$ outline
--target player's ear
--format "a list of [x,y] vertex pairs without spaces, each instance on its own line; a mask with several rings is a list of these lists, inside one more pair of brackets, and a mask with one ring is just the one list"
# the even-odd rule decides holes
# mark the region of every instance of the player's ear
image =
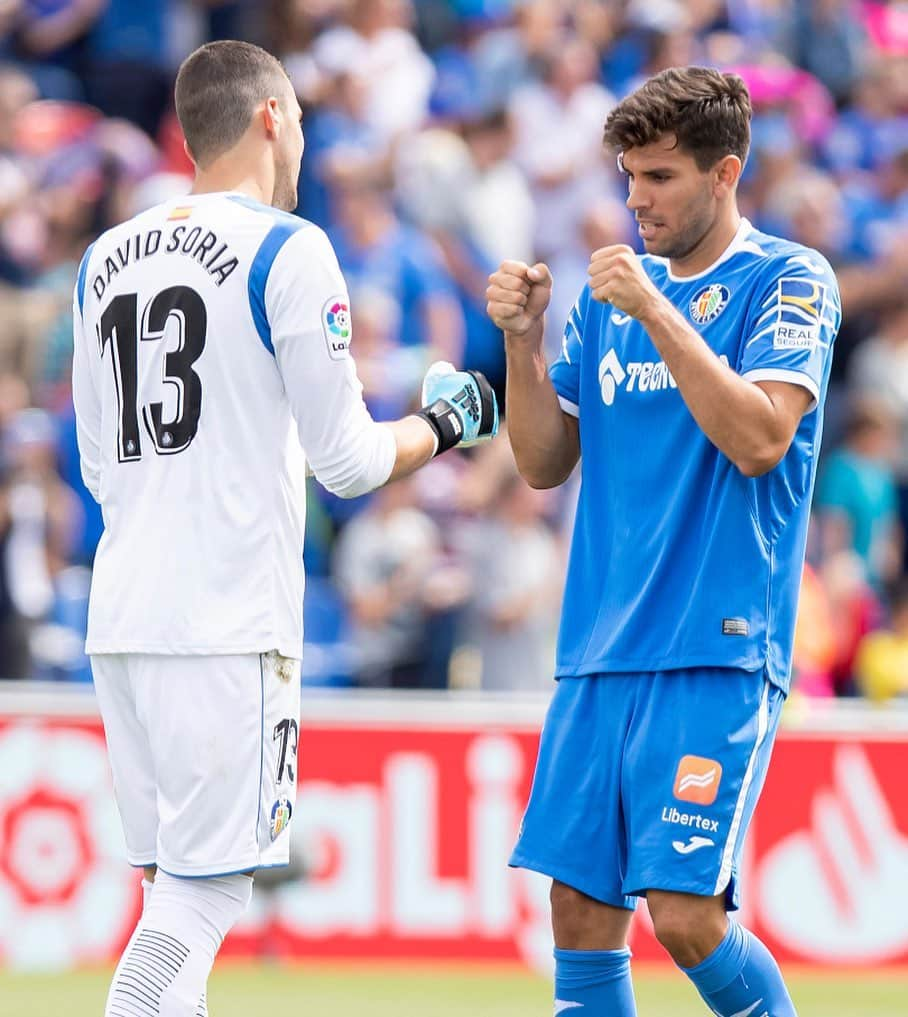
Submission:
[[741,159],[737,155],[730,154],[725,156],[716,163],[713,170],[714,174],[714,184],[718,198],[734,191],[740,176],[743,166]]
[[183,143],[183,149],[185,154],[190,161],[193,164],[194,168],[197,164],[196,160],[189,146],[188,142],[184,138]]
[[262,113],[264,126],[267,133],[270,137],[276,138],[280,131],[282,123],[282,116],[279,99],[271,95],[265,102]]

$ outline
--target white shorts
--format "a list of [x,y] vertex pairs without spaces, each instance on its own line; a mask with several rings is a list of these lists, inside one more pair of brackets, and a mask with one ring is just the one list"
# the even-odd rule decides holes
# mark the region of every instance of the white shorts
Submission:
[[287,832],[296,797],[298,725],[300,713],[300,662],[273,653],[225,656],[95,655],[91,658],[95,687],[106,734],[116,798],[124,829],[128,861],[135,866],[155,865],[177,877],[215,876],[289,864],[289,836]]

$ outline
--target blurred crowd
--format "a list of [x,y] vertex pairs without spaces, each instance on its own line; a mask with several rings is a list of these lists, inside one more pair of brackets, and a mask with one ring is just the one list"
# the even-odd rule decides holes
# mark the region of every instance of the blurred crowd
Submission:
[[[384,420],[412,409],[426,365],[439,357],[482,370],[504,394],[502,339],[484,314],[486,276],[504,258],[547,260],[556,278],[546,345],[557,356],[563,322],[584,281],[590,251],[607,243],[639,243],[623,201],[625,184],[601,147],[602,123],[613,104],[651,74],[671,65],[704,63],[738,71],[750,86],[755,112],[752,149],[740,189],[742,210],[756,226],[820,249],[841,279],[845,322],[837,343],[797,635],[795,687],[808,695],[889,698],[908,693],[908,99],[908,8],[875,0],[56,0],[0,0],[0,675],[89,681],[82,643],[91,564],[102,521],[79,476],[70,393],[71,294],[82,252],[103,228],[190,188],[190,171],[172,108],[172,83],[179,61],[203,40],[233,37],[258,42],[282,57],[304,107],[305,146],[298,213],[329,231],[350,289],[358,370],[372,414]],[[532,491],[517,477],[505,439],[440,458],[416,477],[347,503],[311,485],[307,526],[306,682],[377,687],[544,689],[550,676],[576,479],[555,492]]]

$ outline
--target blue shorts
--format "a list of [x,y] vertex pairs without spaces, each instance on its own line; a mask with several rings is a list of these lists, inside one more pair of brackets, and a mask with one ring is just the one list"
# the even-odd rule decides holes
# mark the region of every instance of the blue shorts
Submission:
[[545,720],[530,798],[510,865],[541,872],[602,902],[632,910],[649,888],[711,896],[725,892],[728,910],[739,907],[738,868],[742,843],[765,778],[784,695],[761,673],[721,667],[651,673],[600,675],[560,679]]

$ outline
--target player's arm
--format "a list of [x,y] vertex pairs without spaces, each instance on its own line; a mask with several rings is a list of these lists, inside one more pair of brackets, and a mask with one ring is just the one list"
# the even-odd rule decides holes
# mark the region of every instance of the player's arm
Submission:
[[72,374],[73,400],[76,418],[77,440],[80,457],[80,466],[83,482],[95,500],[99,502],[101,450],[100,438],[101,428],[101,403],[90,363],[84,331],[78,283],[73,302],[73,328],[74,348]]
[[576,418],[563,410],[548,372],[543,347],[544,315],[551,295],[552,279],[548,268],[542,263],[529,267],[524,262],[506,261],[490,277],[486,295],[488,314],[504,334],[507,372],[506,389],[506,411],[509,438],[520,473],[531,487],[550,488],[564,483],[578,461],[580,453],[579,430]]
[[[432,400],[420,413],[392,423],[376,423],[367,410],[349,347],[349,326],[346,291],[331,245],[321,231],[310,227],[295,234],[278,254],[265,288],[265,305],[274,353],[307,460],[320,483],[342,498],[356,497],[419,468],[434,455],[462,442],[491,436],[497,428],[497,410],[491,390],[483,377],[447,368],[427,390]],[[302,280],[296,266],[306,265],[306,275]]]
[[591,259],[589,271],[592,296],[640,320],[672,375],[687,406],[705,435],[748,477],[757,477],[773,469],[786,454],[802,417],[816,401],[816,390],[801,383],[797,372],[787,372],[793,381],[772,379],[750,381],[722,362],[665,296],[652,283],[634,252],[623,244],[596,250]]
[[758,477],[772,470],[787,453],[802,417],[814,401],[813,393],[799,385],[781,381],[748,381],[721,361],[666,298],[640,319],[678,385],[678,389],[699,426],[716,447],[726,455],[745,476]]

